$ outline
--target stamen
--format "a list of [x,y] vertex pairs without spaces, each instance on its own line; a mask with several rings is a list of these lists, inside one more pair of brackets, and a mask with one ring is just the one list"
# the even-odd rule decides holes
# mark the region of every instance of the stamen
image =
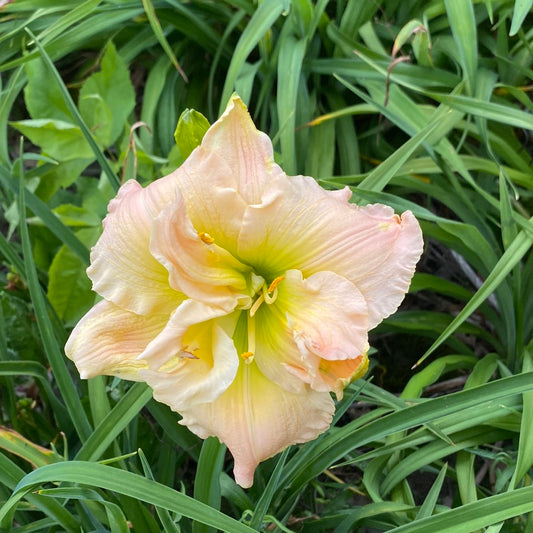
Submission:
[[265,301],[265,297],[263,293],[254,303],[250,309],[249,314],[250,317],[253,317],[259,308],[262,302]]
[[213,244],[215,240],[208,233],[204,232],[199,232],[198,234],[200,239],[205,243],[208,244]]
[[276,289],[279,283],[285,279],[285,276],[282,275],[275,278],[271,283],[268,289],[268,292],[271,293]]
[[275,289],[274,287],[272,295],[266,288],[264,285],[263,290],[263,294],[264,300],[268,305],[272,304],[276,300],[278,291],[276,286]]
[[249,364],[253,361],[254,357],[254,356],[253,352],[247,351],[248,352],[244,352],[241,354],[241,358],[244,360],[245,364]]
[[256,349],[256,345],[255,341],[256,333],[255,319],[248,313],[247,322],[247,328],[248,344],[247,348],[249,352],[254,353]]

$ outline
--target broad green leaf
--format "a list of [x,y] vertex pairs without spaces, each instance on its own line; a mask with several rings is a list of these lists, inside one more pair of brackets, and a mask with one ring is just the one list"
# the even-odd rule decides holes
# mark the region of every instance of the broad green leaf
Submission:
[[35,192],[36,196],[46,202],[61,188],[67,188],[77,181],[81,173],[94,159],[92,156],[91,159],[85,159],[77,158],[67,161],[59,162],[41,175],[39,184]]
[[60,161],[69,161],[81,158],[84,159],[91,159],[93,155],[91,148],[87,142],[79,127],[65,121],[54,119],[31,119],[13,122],[10,124],[14,127],[38,146],[47,154]]
[[72,116],[62,96],[55,87],[51,79],[50,74],[41,58],[37,58],[28,62],[24,66],[28,81],[24,89],[24,97],[27,108],[31,118],[35,120],[40,119],[53,119],[68,123],[73,123]]
[[[91,289],[93,284],[86,275],[86,264],[67,247],[63,245],[52,261],[49,272],[49,281],[47,295],[59,318],[68,324],[75,324],[89,309],[94,303],[95,296]],[[78,230],[77,237],[89,247],[93,245],[101,232],[99,227]]]
[[177,146],[180,152],[181,159],[184,161],[197,146],[199,146],[206,132],[210,126],[209,121],[199,112],[193,109],[187,109],[182,112],[179,118],[174,134],[174,138]]
[[[89,264],[89,253],[86,247],[67,226],[65,226],[51,210],[48,206],[28,190],[25,190],[25,198],[27,207],[38,217],[42,220],[44,224],[61,242],[65,244],[87,265]],[[2,167],[0,167],[0,182],[8,189],[16,193],[18,189],[18,185],[8,172],[4,172]],[[7,252],[7,254],[14,265],[20,265],[19,261],[15,258],[11,252]],[[16,269],[22,276],[24,269]],[[5,243],[0,237],[0,244]]]
[[36,39],[34,34],[27,27],[26,31],[34,41],[39,53],[52,77],[58,86],[65,102],[73,118],[74,122],[81,131],[91,149],[94,156],[98,161],[113,188],[117,191],[120,185],[120,181],[111,166],[111,165],[96,142],[89,129],[85,123],[52,60],[40,42]]
[[127,120],[135,105],[135,95],[126,64],[117,52],[113,43],[109,42],[105,49],[101,64],[101,70],[88,78],[81,88],[79,98],[79,107],[82,118],[90,129],[105,147],[113,143],[124,130]]
[[[52,210],[65,226],[74,227],[95,227],[100,228],[101,220],[97,214],[82,207],[71,204],[67,204],[65,203]],[[87,244],[88,248],[94,244],[91,238],[89,238],[89,244]],[[78,238],[83,241],[80,236],[85,234],[77,234]]]

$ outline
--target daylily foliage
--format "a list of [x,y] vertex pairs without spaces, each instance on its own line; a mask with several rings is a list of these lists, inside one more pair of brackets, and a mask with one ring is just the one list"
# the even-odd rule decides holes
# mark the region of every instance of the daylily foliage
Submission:
[[389,207],[378,205],[359,207],[349,203],[351,190],[325,191],[309,176],[287,176],[274,161],[271,140],[256,129],[241,99],[234,95],[221,118],[207,132],[203,140],[179,169],[144,188],[134,181],[125,183],[111,202],[101,238],[93,248],[88,273],[95,291],[103,298],[76,326],[66,346],[66,354],[74,361],[83,379],[103,374],[149,383],[155,398],[183,415],[181,422],[202,438],[214,435],[227,445],[235,460],[234,475],[242,487],[251,487],[256,465],[292,444],[310,441],[328,428],[335,408],[331,392],[340,398],[346,385],[367,372],[368,331],[397,309],[407,290],[422,249],[421,229],[410,211],[398,217]]

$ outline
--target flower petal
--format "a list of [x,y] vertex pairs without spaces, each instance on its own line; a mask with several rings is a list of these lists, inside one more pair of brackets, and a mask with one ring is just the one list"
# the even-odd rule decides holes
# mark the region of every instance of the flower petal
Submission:
[[263,189],[275,176],[283,174],[279,166],[274,163],[272,143],[267,135],[257,130],[242,100],[237,96],[233,96],[221,118],[212,125],[206,133],[200,146],[195,149],[181,167],[164,179],[170,179],[177,183],[181,190],[186,202],[188,216],[196,230],[210,234],[220,246],[233,253],[236,248],[237,239],[241,229],[242,217],[247,205],[260,202]]
[[191,300],[186,300],[172,316],[166,327],[154,341],[148,346],[139,359],[147,363],[148,369],[139,371],[139,376],[153,388],[155,399],[168,405],[180,412],[198,403],[214,401],[229,387],[235,378],[239,364],[239,358],[231,336],[235,326],[236,314],[216,319],[217,315],[222,315],[221,311]]
[[[256,314],[256,334],[257,346],[255,360],[264,374],[289,390],[298,391],[288,374],[296,377],[320,391],[334,391],[339,394],[346,382],[362,363],[361,356],[368,351],[368,322],[366,301],[353,283],[332,272],[319,272],[304,280],[300,271],[289,270],[277,287],[278,293],[275,302],[270,305],[262,304]],[[340,364],[344,359],[346,363]]]
[[283,366],[288,372],[310,385],[312,389],[321,392],[334,392],[338,400],[342,400],[344,388],[350,383],[364,376],[368,369],[369,360],[366,353],[353,358],[342,360],[325,360],[310,356],[304,357],[305,366],[284,363]]
[[75,364],[82,378],[86,379],[99,375],[112,375],[136,381],[142,380],[138,373],[142,369],[147,367],[147,363],[137,359],[149,344],[164,328],[168,320],[168,315],[163,314],[139,315],[122,309],[108,301],[101,301],[92,308],[81,320],[73,330],[65,347],[65,353]]
[[177,292],[169,286],[168,273],[164,266],[154,258],[149,249],[150,234],[154,217],[161,206],[153,202],[154,189],[143,189],[136,181],[130,181],[121,187],[116,198],[110,202],[108,214],[104,220],[104,229],[103,233],[91,252],[91,264],[87,271],[88,275],[93,282],[93,290],[108,300],[134,313],[146,315],[154,312],[159,313],[171,312],[183,299],[183,295]]
[[384,318],[396,310],[408,288],[423,246],[421,230],[414,216],[409,212],[405,212],[400,219],[391,208],[379,204],[360,207],[347,203],[348,191],[342,194],[325,191],[311,178],[300,176],[275,179],[265,191],[262,204],[248,207],[243,218],[243,228],[240,236],[237,255],[241,261],[253,264],[264,277],[276,277],[291,269],[301,270],[305,278],[321,271],[332,271],[349,280],[361,291],[367,303],[369,315],[369,328],[374,327]]
[[247,293],[247,279],[251,274],[250,267],[242,264],[223,248],[219,247],[211,235],[196,230],[187,215],[185,202],[180,192],[174,201],[166,205],[154,222],[150,247],[151,253],[170,273],[169,282],[174,289],[182,292],[189,297],[223,308],[230,312],[240,303],[244,306],[250,303],[250,297]]
[[258,464],[292,444],[307,442],[315,438],[329,427],[334,411],[334,405],[329,393],[319,393],[308,388],[304,394],[297,394],[286,391],[262,375],[254,362],[250,364],[241,363],[236,379],[226,392],[213,402],[201,404],[179,411],[184,416],[181,422],[202,438],[214,435],[227,445],[235,460],[234,471],[236,482],[244,488],[250,487],[253,483],[253,474]]

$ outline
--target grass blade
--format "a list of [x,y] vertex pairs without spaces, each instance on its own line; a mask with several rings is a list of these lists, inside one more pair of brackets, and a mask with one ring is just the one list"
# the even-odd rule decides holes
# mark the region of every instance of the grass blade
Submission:
[[[33,259],[30,239],[25,214],[26,213],[24,178],[20,175],[20,186],[18,202],[20,222],[20,232],[28,286],[31,298],[35,309],[35,313],[44,349],[54,374],[58,386],[74,426],[81,440],[86,442],[92,430],[65,362],[65,359],[55,337],[52,324],[48,315],[45,297],[39,283],[35,264]],[[23,168],[22,161],[19,168],[22,175]]]
[[95,429],[79,451],[76,457],[77,460],[96,460],[100,458],[102,453],[112,444],[114,440],[124,429],[146,404],[152,398],[152,391],[149,387],[142,383],[135,383]]
[[250,53],[264,35],[283,12],[288,9],[290,3],[285,0],[264,0],[259,6],[253,15],[242,33],[236,46],[228,69],[221,97],[220,104],[219,115],[222,114],[231,95],[234,89],[237,78],[241,69]]

